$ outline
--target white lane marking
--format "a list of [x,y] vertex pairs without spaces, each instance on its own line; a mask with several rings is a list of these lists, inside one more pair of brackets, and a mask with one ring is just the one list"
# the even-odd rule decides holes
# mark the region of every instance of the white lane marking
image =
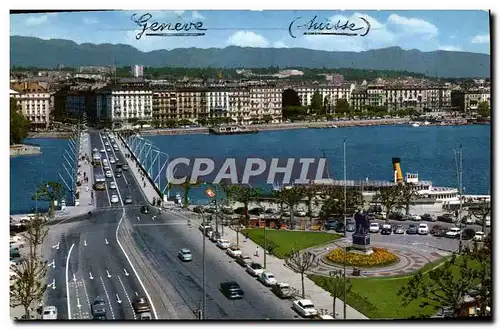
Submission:
[[154,222],[157,216],[155,215],[156,216],[152,216],[152,219]]
[[47,288],[51,287],[54,291],[56,288],[55,283],[55,279],[53,279],[52,283],[48,284],[47,287]]
[[76,282],[74,283],[76,298],[77,302],[78,314],[80,319],[84,318],[83,317],[82,311],[81,309],[81,305],[79,299],[79,295],[78,286]]
[[124,271],[124,272],[126,276],[129,276],[129,274],[125,268]]
[[83,287],[84,287],[84,291],[86,298],[89,308],[90,310],[91,308],[90,300],[89,298],[86,287],[85,282],[85,281],[86,280],[82,279]]
[[81,306],[80,301],[78,297],[77,298],[77,307],[80,309],[82,305]]
[[107,269],[106,271],[107,277],[110,278],[111,278],[111,275]]
[[137,220],[140,221],[140,217],[138,216],[137,215]]
[[158,319],[155,307],[153,302],[143,283],[133,265],[129,257],[125,251],[118,238],[118,231],[123,220],[125,216],[125,208],[122,209],[123,213],[116,230],[116,239],[119,246],[126,258],[129,264],[137,279],[145,293],[150,303],[153,314],[155,319]]
[[69,264],[71,252],[74,246],[74,244],[72,244],[68,253],[66,264],[65,276],[66,278],[66,289],[67,305],[68,319],[71,320],[71,309],[70,305],[69,286]]
[[108,241],[105,237],[105,243],[106,245],[110,243]]
[[131,300],[128,295],[125,288],[123,283],[119,275],[118,277],[119,281],[122,287],[126,297],[128,301],[131,308],[134,319],[136,319],[136,314],[133,308],[133,306]]
[[118,185],[116,181],[115,176],[111,163],[109,163],[109,158],[108,153],[106,149],[106,147],[104,147],[104,143],[102,137],[102,136],[99,132],[99,135],[100,139],[105,151],[106,157],[108,160],[109,165],[112,176],[112,178],[117,188],[116,188],[120,202],[120,203],[122,207],[124,206],[122,198],[119,190]]
[[73,281],[76,282],[77,278],[76,280],[76,276],[77,275],[73,274]]
[[120,295],[116,294],[117,303],[120,304],[122,303],[122,301],[119,296]]
[[139,293],[135,292],[135,295],[138,296],[138,294]]
[[51,267],[54,269],[55,269],[55,259],[53,259],[53,261],[46,266]]
[[57,243],[57,244],[52,247],[54,249],[59,250],[60,242]]
[[106,287],[102,278],[101,276],[100,278],[101,282],[105,293],[108,301],[108,306],[109,304],[110,311],[112,315],[112,318],[115,319],[115,317],[113,309],[111,303],[111,301],[108,294]]
[[[104,183],[107,197],[108,199],[108,203],[111,208],[111,200],[109,194],[109,193],[107,185],[108,185],[106,180]],[[101,157],[101,172],[103,176],[105,176],[104,167],[103,161]],[[105,181],[106,179],[108,177],[105,177]]]
[[89,272],[89,279],[92,280],[95,278],[93,277],[91,272]]
[[84,242],[84,246],[87,246],[87,243],[85,239]]

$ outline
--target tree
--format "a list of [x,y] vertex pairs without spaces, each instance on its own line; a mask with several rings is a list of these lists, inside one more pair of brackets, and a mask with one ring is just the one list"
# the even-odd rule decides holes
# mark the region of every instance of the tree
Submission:
[[[344,303],[348,303],[346,299],[351,290],[352,286],[350,279],[344,277],[344,273],[340,270],[335,270],[330,272],[330,280],[325,280],[325,286],[326,290],[331,292],[331,296],[333,297],[333,317],[336,318],[336,311],[335,313],[336,305],[336,299],[343,297]],[[347,294],[344,296],[344,292]],[[345,289],[343,288],[346,284]]]
[[321,113],[321,110],[323,106],[323,100],[321,95],[317,90],[313,93],[311,101],[311,105],[310,107],[313,112],[319,114],[317,113]]
[[482,231],[485,232],[486,228],[486,220],[491,214],[491,210],[490,201],[486,200],[482,200],[478,205],[473,207],[469,207],[469,213],[476,218],[481,220],[482,226]]
[[312,206],[313,202],[317,202],[316,198],[319,189],[318,188],[316,185],[310,185],[306,187],[305,193],[307,198],[307,202],[308,214],[310,222],[312,222]]
[[400,202],[400,197],[401,185],[397,183],[397,185],[381,188],[378,192],[373,198],[373,202],[381,203],[385,207],[386,211],[386,222],[388,222],[389,216],[394,206]]
[[336,215],[342,218],[346,215],[350,213],[354,213],[357,209],[359,207],[363,205],[363,200],[361,192],[357,190],[347,190],[345,194],[347,198],[344,198],[344,191],[343,187],[337,186],[332,187],[326,187],[324,191],[323,198],[327,198],[326,199],[322,206],[320,213],[321,217],[325,218],[331,215]]
[[49,215],[51,218],[54,214],[55,208],[55,201],[60,199],[63,195],[63,190],[61,184],[53,181],[50,181],[44,184],[40,184],[37,188],[37,190],[32,198],[33,200],[44,201],[50,201],[50,206]]
[[279,192],[279,197],[280,201],[289,206],[290,213],[290,224],[294,225],[294,213],[295,207],[306,195],[306,188],[302,186],[294,186],[290,187],[286,187],[282,188]]
[[400,189],[399,200],[397,201],[397,205],[400,206],[404,206],[406,215],[409,215],[410,209],[410,205],[419,195],[419,193],[413,188],[414,184],[410,183],[405,183],[407,184],[402,185]]
[[302,298],[306,298],[305,297],[304,274],[315,266],[316,262],[316,255],[308,251],[304,252],[300,252],[295,249],[292,249],[286,263],[292,268],[293,272],[294,271],[301,274],[302,292]]
[[266,123],[268,123],[272,121],[273,119],[271,115],[266,114],[266,115],[263,116],[262,120]]
[[336,103],[336,112],[339,113],[347,113],[350,111],[350,107],[348,102],[346,99],[340,98],[342,99],[338,99]]
[[10,98],[10,144],[17,144],[22,143],[25,138],[27,137],[29,129],[30,123],[28,119],[23,115],[18,105],[16,100],[14,98]]
[[254,188],[247,185],[233,185],[231,189],[231,195],[233,199],[238,202],[243,203],[245,221],[250,219],[248,211],[248,207],[250,202],[257,199],[261,192],[259,188]]
[[491,112],[489,103],[486,101],[482,102],[481,101],[478,105],[477,113],[482,117],[489,117],[491,116]]
[[193,187],[197,187],[201,185],[201,182],[191,183],[190,180],[186,179],[186,181],[178,185],[183,189],[184,193],[184,199],[183,208],[186,209],[188,208],[189,200],[189,192]]
[[30,307],[40,301],[43,297],[46,287],[43,282],[47,269],[46,263],[41,260],[38,250],[43,243],[49,231],[44,226],[44,220],[38,215],[28,223],[26,232],[23,234],[28,244],[28,254],[26,258],[22,260],[18,266],[12,265],[10,269],[16,277],[14,284],[10,288],[10,303],[12,307],[22,306],[28,319],[30,319]]
[[[457,258],[454,253],[450,259],[442,266],[430,271],[427,276],[420,270],[411,278],[407,284],[400,289],[398,293],[402,299],[402,305],[406,306],[414,300],[421,299],[420,307],[431,306],[436,310],[451,309],[454,318],[462,315],[466,298],[475,286],[480,275],[478,271],[468,265],[468,257],[461,257],[457,262]],[[454,265],[459,267],[459,274],[455,275],[453,269]]]

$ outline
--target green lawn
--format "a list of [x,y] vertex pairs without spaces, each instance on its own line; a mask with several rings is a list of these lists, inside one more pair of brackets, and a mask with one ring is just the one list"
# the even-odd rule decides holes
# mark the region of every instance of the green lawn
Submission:
[[[399,289],[408,283],[412,276],[394,276],[396,277],[378,278],[351,278],[352,290],[348,297],[347,303],[368,317],[373,318],[405,319],[413,316],[417,317],[420,315],[431,316],[437,312],[430,306],[422,308],[419,305],[421,300],[414,301],[405,307],[401,306],[401,300],[398,294]],[[308,276],[319,286],[324,287],[324,282],[330,278],[316,275]],[[441,264],[445,260],[441,260],[424,266],[424,271],[428,271]],[[459,275],[459,267],[454,267],[456,275]],[[476,265],[470,263],[472,267]]]
[[[341,235],[322,232],[312,232],[290,231],[282,231],[271,229],[266,231],[266,235],[267,241],[272,241],[276,244],[276,248],[273,252],[275,256],[283,259],[287,257],[293,247],[294,249],[300,250],[319,245],[325,244],[341,237]],[[248,233],[249,238],[262,247],[264,244],[264,229],[246,229],[241,232],[244,233]]]

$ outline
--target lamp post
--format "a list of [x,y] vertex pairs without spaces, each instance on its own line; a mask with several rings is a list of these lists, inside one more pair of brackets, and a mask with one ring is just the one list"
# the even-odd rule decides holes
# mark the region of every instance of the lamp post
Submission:
[[[344,290],[343,295],[344,295],[343,306],[343,318],[346,319],[346,315],[347,297],[347,284],[346,269],[347,257],[347,253],[348,249],[346,245],[342,246],[338,245],[335,241],[334,243],[338,248],[343,248],[344,253],[343,264],[343,286]],[[335,310],[332,311],[335,312]],[[331,271],[330,274],[332,273]]]

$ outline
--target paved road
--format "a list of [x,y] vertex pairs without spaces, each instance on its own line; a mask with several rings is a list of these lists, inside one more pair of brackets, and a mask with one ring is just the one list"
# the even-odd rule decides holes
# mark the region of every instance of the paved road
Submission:
[[[152,212],[148,214],[142,214],[139,207],[147,203],[137,181],[129,171],[123,171],[122,178],[107,178],[107,191],[99,191],[94,194],[98,208],[89,215],[51,222],[49,236],[44,247],[44,257],[49,265],[48,280],[49,284],[55,282],[55,290],[50,286],[45,295],[44,304],[57,306],[60,319],[91,319],[90,305],[98,295],[106,301],[108,319],[134,319],[131,303],[136,295],[147,295],[152,303],[159,319],[195,319],[197,310],[201,309],[202,289],[202,236],[196,227],[189,228],[185,219],[170,213],[159,214],[157,210],[149,206]],[[212,243],[206,242],[206,319],[291,319],[298,316],[291,310],[289,301],[282,301],[248,274]],[[245,292],[245,299],[233,301],[226,299],[219,290],[219,283],[226,280],[237,280]],[[184,247],[191,248],[195,260],[183,264],[177,257],[178,250]],[[105,141],[99,133],[90,132],[91,147],[105,148]],[[100,153],[105,157],[113,156],[125,163],[123,155],[111,148],[111,152]],[[131,196],[134,204],[122,206],[124,196]],[[118,194],[119,202],[111,205],[110,200],[113,193]],[[116,192],[108,188],[111,181],[115,181],[117,185]],[[115,166],[111,165],[114,173]]]

